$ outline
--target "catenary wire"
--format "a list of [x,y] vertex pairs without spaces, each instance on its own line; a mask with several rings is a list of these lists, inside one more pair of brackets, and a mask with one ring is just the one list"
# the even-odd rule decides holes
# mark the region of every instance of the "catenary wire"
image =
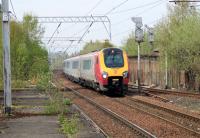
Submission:
[[10,0],[10,2],[12,9],[14,17],[17,19],[17,16],[13,5],[12,0]]
[[153,5],[161,1],[164,1],[162,0],[158,0],[153,2],[148,3],[135,7],[124,10],[113,12],[112,11],[111,15],[116,14],[128,12],[134,10],[142,8]]

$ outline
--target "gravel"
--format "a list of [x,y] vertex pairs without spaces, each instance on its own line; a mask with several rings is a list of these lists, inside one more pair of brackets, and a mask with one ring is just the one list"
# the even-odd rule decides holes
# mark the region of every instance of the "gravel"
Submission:
[[200,115],[200,100],[196,98],[181,96],[173,95],[167,94],[169,95],[165,94],[158,94],[162,97],[164,97],[168,99],[174,103],[175,104],[182,108],[183,108],[192,112],[196,113]]
[[[158,137],[164,138],[169,137],[195,137],[182,129],[178,127],[171,124],[167,123],[164,121],[151,116],[138,111],[131,108],[127,107],[112,100],[111,101],[112,98],[98,94],[92,90],[87,89],[83,88],[79,85],[73,83],[69,81],[64,78],[62,78],[62,83],[63,81],[64,85],[77,90],[86,96],[89,97],[97,102],[129,120],[130,121],[143,128],[150,132]],[[116,127],[117,124],[114,124],[110,122],[109,123],[104,114],[100,115],[97,116],[96,110],[83,102],[83,101],[75,99],[74,102],[81,105],[81,108],[85,108],[83,109],[89,116],[93,116],[92,115],[97,118],[94,118],[98,120],[99,119],[98,123],[101,128],[102,124],[108,127],[110,131],[114,133],[115,132],[122,127]],[[120,135],[114,135],[118,137],[120,136],[124,137],[128,133],[122,133],[121,131]],[[105,131],[108,129],[104,129]],[[93,109],[94,111],[92,114]],[[116,130],[114,129],[117,128]]]
[[133,133],[133,131],[125,126],[118,122],[117,122],[106,114],[101,111],[90,104],[89,104],[85,101],[81,99],[77,99],[73,100],[73,102],[80,107],[81,107],[81,109],[95,121],[98,125],[99,126],[108,134],[112,137],[138,137],[137,135]]

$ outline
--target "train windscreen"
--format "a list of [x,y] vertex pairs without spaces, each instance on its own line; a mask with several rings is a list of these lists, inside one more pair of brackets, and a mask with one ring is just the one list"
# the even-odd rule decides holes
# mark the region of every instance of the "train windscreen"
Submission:
[[114,68],[123,67],[124,65],[123,55],[122,50],[118,49],[110,48],[112,49],[106,49],[102,52],[104,52],[104,60],[106,67],[110,68]]

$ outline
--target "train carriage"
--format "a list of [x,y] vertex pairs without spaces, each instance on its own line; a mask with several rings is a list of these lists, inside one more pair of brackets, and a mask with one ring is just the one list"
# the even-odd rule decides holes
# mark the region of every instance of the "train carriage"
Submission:
[[64,68],[63,70],[67,77],[71,80],[77,82],[79,82],[80,74],[80,64],[79,57],[72,57],[74,58],[66,59],[64,62]]
[[[97,90],[104,91],[108,91],[112,90],[117,92],[123,95],[125,90],[129,89],[128,88],[129,74],[129,70],[128,59],[126,53],[126,52],[118,48],[105,48],[105,49],[87,54],[67,59],[64,62],[64,72],[66,75],[74,80],[79,83],[96,89]],[[79,66],[77,68],[73,68],[73,63],[74,63],[77,61]],[[68,65],[69,64],[72,66],[68,67]]]

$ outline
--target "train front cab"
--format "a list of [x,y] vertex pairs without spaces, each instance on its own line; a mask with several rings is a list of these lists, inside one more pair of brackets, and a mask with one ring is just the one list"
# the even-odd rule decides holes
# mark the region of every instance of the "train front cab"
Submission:
[[124,92],[127,91],[128,88],[129,74],[128,59],[126,54],[123,50],[116,48],[106,48],[108,49],[103,49],[99,54],[99,65],[101,70],[100,71],[101,76],[99,76],[99,82],[100,90],[103,91],[117,92],[118,93],[121,95],[124,95]]

